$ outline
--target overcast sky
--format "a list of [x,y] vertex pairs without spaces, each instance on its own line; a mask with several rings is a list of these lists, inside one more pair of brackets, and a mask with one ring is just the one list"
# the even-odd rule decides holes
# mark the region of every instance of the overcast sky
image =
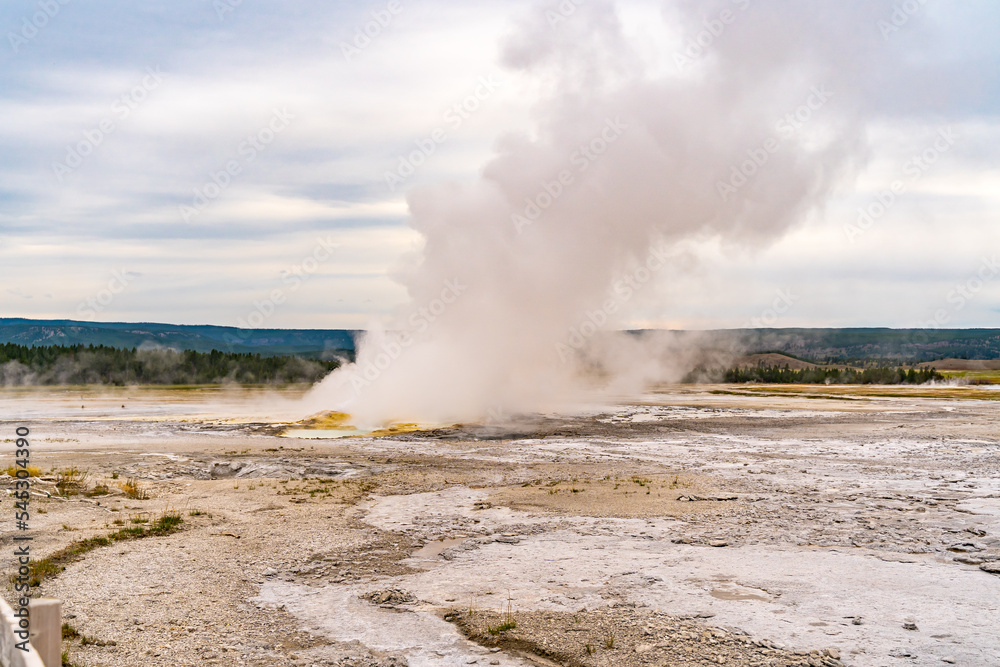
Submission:
[[[0,316],[308,328],[364,328],[406,300],[406,290],[392,279],[401,257],[420,250],[421,238],[407,226],[406,192],[415,186],[476,179],[499,139],[511,132],[531,133],[537,82],[500,66],[500,44],[521,26],[532,2],[403,0],[392,2],[189,0],[151,1],[13,0],[0,3],[0,272]],[[753,326],[1000,326],[1000,7],[987,1],[908,0],[907,13],[857,25],[900,52],[921,86],[903,86],[889,76],[872,97],[865,167],[821,210],[810,212],[788,233],[768,245],[745,248],[715,237],[693,238],[677,250],[679,260],[633,303],[623,326],[706,328]],[[661,2],[617,2],[618,14],[637,52],[668,74],[689,75],[675,58],[695,35],[673,26]],[[400,164],[422,145],[427,153],[412,170]],[[733,0],[741,11],[752,12],[765,0]],[[736,22],[711,40],[734,38]],[[875,214],[859,223],[860,206]]]

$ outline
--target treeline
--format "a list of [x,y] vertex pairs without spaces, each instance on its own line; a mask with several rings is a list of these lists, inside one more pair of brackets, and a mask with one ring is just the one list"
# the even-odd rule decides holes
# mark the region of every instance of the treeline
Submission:
[[935,380],[944,380],[943,376],[931,367],[921,369],[885,366],[860,369],[812,368],[794,370],[787,367],[761,365],[730,368],[723,373],[723,381],[727,383],[745,383],[749,382],[799,384],[922,384]]
[[168,349],[123,349],[100,345],[41,346],[31,347],[8,343],[0,345],[0,383],[6,386],[81,384],[128,385],[155,384],[210,384],[227,383],[250,384],[275,384],[295,382],[315,382],[340,365],[337,360],[314,360],[291,356],[267,356],[246,353],[179,351]]
[[892,366],[936,361],[943,358],[996,359],[1000,354],[1000,329],[847,329],[767,329],[743,330],[734,334],[723,332],[716,334],[724,340],[735,334],[739,341],[737,348],[750,352],[774,350],[819,363],[858,366],[863,366],[873,362],[877,365]]

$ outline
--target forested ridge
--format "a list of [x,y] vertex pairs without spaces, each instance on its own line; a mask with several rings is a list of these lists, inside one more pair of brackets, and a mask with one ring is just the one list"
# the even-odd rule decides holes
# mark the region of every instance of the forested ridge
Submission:
[[101,345],[29,346],[8,343],[0,345],[0,382],[7,386],[30,385],[91,384],[123,385],[144,384],[214,384],[218,383],[267,384],[298,382],[315,382],[340,365],[338,360],[305,359],[295,356],[265,356],[260,354],[223,352],[218,350],[199,352],[190,350],[119,348]]
[[723,373],[723,381],[727,383],[743,383],[748,382],[802,384],[922,384],[936,380],[944,380],[943,376],[932,368],[910,368],[883,366],[859,369],[851,368],[822,368],[790,369],[786,364],[785,367],[760,365],[730,368]]

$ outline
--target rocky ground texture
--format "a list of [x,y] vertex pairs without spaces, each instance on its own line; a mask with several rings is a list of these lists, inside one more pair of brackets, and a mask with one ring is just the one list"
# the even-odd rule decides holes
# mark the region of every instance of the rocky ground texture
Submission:
[[[280,420],[228,415],[225,407],[192,415],[190,397],[172,414],[170,393],[89,397],[86,417],[67,410],[65,398],[39,394],[27,422],[6,408],[0,415],[6,434],[22,423],[32,429],[33,464],[43,469],[34,486],[31,519],[35,555],[46,556],[75,542],[175,513],[184,519],[178,532],[95,548],[44,580],[36,592],[64,600],[66,622],[79,634],[65,642],[74,665],[487,665],[996,665],[1000,657],[1000,410],[986,389],[967,398],[834,396],[815,398],[721,394],[706,388],[672,388],[573,416],[533,416],[490,425],[464,425],[385,437],[304,440],[282,437]],[[12,549],[13,506],[0,516],[5,554]],[[75,467],[81,492],[61,498],[58,483]],[[121,487],[132,478],[143,491],[137,497]]]

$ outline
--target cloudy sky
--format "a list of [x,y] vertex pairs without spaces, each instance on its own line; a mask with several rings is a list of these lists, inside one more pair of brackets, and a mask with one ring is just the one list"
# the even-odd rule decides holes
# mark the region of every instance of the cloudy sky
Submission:
[[[532,2],[408,0],[370,2],[214,0],[147,1],[14,0],[0,4],[0,253],[0,316],[308,328],[361,328],[384,318],[409,297],[394,277],[402,259],[420,252],[422,238],[408,226],[407,191],[432,184],[475,181],[502,137],[531,132],[540,81],[501,65],[500,47],[530,19],[547,16]],[[706,328],[753,326],[1000,326],[1000,41],[1000,5],[986,0],[908,0],[897,12],[856,25],[895,53],[908,70],[867,95],[864,162],[823,207],[809,211],[782,237],[749,248],[712,234],[689,238],[676,248],[676,263],[633,301],[619,325]],[[739,20],[715,36],[671,22],[670,2],[616,2],[615,11],[631,46],[662,76],[692,76],[682,56],[699,34],[705,44],[694,59],[711,57],[712,46],[739,37]],[[703,3],[709,23],[723,7],[749,14],[781,0]],[[549,30],[573,20],[572,1],[549,3]]]

